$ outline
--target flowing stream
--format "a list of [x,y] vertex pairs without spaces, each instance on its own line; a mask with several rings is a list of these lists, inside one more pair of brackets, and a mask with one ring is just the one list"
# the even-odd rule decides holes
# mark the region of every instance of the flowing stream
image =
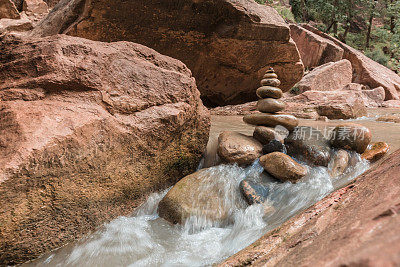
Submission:
[[[206,221],[200,217],[193,217],[188,220],[185,225],[172,225],[157,215],[157,207],[159,202],[168,191],[152,194],[144,204],[130,217],[121,217],[105,225],[95,233],[75,243],[55,251],[38,259],[26,266],[181,266],[208,266],[218,262],[241,250],[255,241],[267,232],[277,227],[296,214],[315,203],[334,190],[341,187],[363,172],[368,168],[368,163],[354,153],[352,157],[353,166],[342,175],[336,178],[331,178],[327,168],[321,167],[309,168],[309,174],[296,184],[279,182],[269,178],[263,173],[263,169],[256,160],[251,167],[243,168],[233,165],[221,165],[209,168],[205,172],[215,179],[207,181],[199,190],[199,194],[206,194],[211,186],[219,186],[222,193],[224,204],[230,209],[229,218],[229,223],[221,225]],[[238,187],[241,180],[246,178],[267,184],[270,190],[268,201],[273,207],[273,211],[264,215],[264,205],[258,205],[248,206],[241,197]]]
[[[205,195],[211,186],[220,186],[224,197],[224,204],[230,208],[229,224],[219,225],[193,216],[184,226],[172,225],[157,216],[157,205],[168,190],[150,195],[148,200],[129,217],[120,217],[102,227],[96,232],[77,242],[66,246],[25,265],[26,266],[186,266],[205,266],[220,262],[254,242],[264,234],[278,227],[290,218],[318,201],[331,192],[345,185],[368,168],[368,164],[355,154],[352,154],[352,167],[341,176],[332,179],[327,168],[322,167],[310,168],[309,174],[296,184],[278,182],[267,178],[263,175],[261,166],[256,162],[248,168],[243,168],[233,165],[221,165],[206,169],[216,180],[209,180],[199,191]],[[387,141],[393,152],[400,147],[400,134],[397,124],[377,122],[375,120],[377,116],[392,113],[400,114],[399,109],[374,109],[369,111],[368,118],[356,121],[370,128],[373,135],[373,141]],[[236,131],[251,135],[254,128],[243,123],[241,116],[213,116],[208,151],[203,167],[213,166],[218,160],[215,156],[216,140],[220,132],[226,130]],[[264,207],[260,205],[247,206],[239,195],[238,184],[245,178],[263,182],[268,185],[270,192],[268,201],[274,207],[274,211],[264,216]],[[335,125],[341,121],[324,122],[305,120],[300,120],[300,124],[316,127]]]

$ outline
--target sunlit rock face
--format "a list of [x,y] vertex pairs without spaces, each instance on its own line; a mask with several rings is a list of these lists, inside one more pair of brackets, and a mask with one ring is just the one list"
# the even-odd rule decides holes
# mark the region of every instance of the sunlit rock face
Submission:
[[243,103],[257,99],[255,94],[258,84],[268,65],[274,67],[282,82],[281,90],[286,91],[302,78],[303,68],[295,43],[291,40],[289,27],[273,8],[246,0],[226,0],[208,1],[204,0],[132,1],[117,0],[113,1],[103,0],[90,2],[82,0],[62,0],[41,24],[32,33],[41,36],[62,33],[102,41],[115,41],[126,40],[143,44],[171,57],[179,59],[187,65],[192,72],[205,104],[211,106]]
[[0,153],[0,237],[0,265],[21,263],[74,240],[117,216],[130,214],[149,193],[169,186],[195,170],[208,140],[209,124],[209,113],[201,103],[200,96],[190,71],[182,62],[160,54],[153,50],[138,44],[126,42],[104,43],[63,35],[44,38],[21,39],[13,36],[3,36],[0,45]]

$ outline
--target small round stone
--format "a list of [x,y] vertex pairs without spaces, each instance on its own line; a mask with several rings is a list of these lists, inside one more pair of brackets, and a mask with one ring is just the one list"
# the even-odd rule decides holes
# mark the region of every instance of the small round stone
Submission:
[[261,86],[271,86],[276,87],[280,86],[281,83],[280,80],[276,79],[264,79],[262,80],[261,81]]
[[243,121],[248,124],[259,126],[261,126],[274,127],[279,125],[284,127],[290,131],[293,131],[294,129],[298,124],[298,119],[292,115],[276,114],[255,113],[253,114],[246,115],[243,117]]
[[253,138],[254,138],[264,145],[268,144],[269,142],[273,140],[277,140],[282,143],[284,142],[284,138],[272,128],[267,127],[263,126],[257,126],[254,131],[253,134]]
[[283,93],[281,89],[274,87],[267,86],[263,86],[259,88],[258,88],[256,92],[257,96],[260,98],[273,98],[278,99],[282,97]]
[[264,145],[263,148],[262,152],[264,155],[269,154],[275,152],[280,152],[286,154],[287,152],[286,148],[284,144],[277,140],[271,140],[268,144]]
[[369,148],[361,155],[362,158],[368,160],[372,162],[377,160],[383,157],[389,150],[389,146],[387,143],[383,142],[378,142],[376,143],[375,143]]
[[285,109],[285,103],[281,101],[271,98],[267,98],[265,99],[259,100],[257,104],[257,110],[261,112],[268,113],[275,113],[281,111]]
[[274,73],[266,73],[263,77],[263,79],[276,79],[279,77]]
[[279,152],[274,152],[260,157],[260,165],[270,174],[276,178],[282,181],[289,181],[295,183],[303,177],[308,174],[308,169],[303,165],[298,163],[289,156],[283,153]]

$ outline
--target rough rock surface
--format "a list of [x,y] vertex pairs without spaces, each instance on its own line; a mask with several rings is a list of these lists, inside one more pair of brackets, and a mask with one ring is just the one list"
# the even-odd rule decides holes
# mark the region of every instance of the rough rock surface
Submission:
[[221,133],[218,139],[218,145],[217,152],[222,161],[228,163],[236,163],[240,165],[249,165],[262,155],[262,144],[258,141],[250,136],[245,135],[237,132],[226,131]]
[[33,27],[32,22],[26,15],[25,13],[21,13],[20,19],[1,19],[0,22],[0,34],[3,34],[9,32],[23,32],[27,31],[32,30]]
[[265,155],[260,158],[260,163],[263,168],[270,174],[274,177],[284,182],[289,181],[295,183],[307,174],[308,171],[306,167],[300,164],[295,161],[289,156],[283,153],[279,152],[275,152]]
[[0,0],[0,19],[5,19],[3,18],[10,19],[19,19],[20,17],[19,13],[14,3],[10,0]]
[[29,12],[37,14],[41,14],[48,13],[48,7],[46,3],[42,0],[24,0],[23,3],[23,11]]
[[363,91],[307,91],[299,95],[290,97],[283,100],[287,103],[296,103],[304,109],[315,109],[319,116],[325,116],[331,119],[348,119],[360,117],[367,115],[367,111],[366,107],[377,107],[383,100],[377,102],[367,97]]
[[298,88],[298,92],[301,93],[307,91],[330,91],[341,90],[345,86],[352,82],[352,67],[350,61],[345,59],[335,62],[330,62],[320,66],[316,68],[302,78],[302,80],[294,87]]
[[343,58],[344,50],[333,42],[318,35],[295,24],[290,25],[291,36],[295,42],[300,53],[301,58],[305,68],[313,68],[324,64],[330,62],[335,62],[340,60]]
[[301,25],[305,28],[324,38],[328,39],[332,41],[337,45],[344,49],[344,53],[343,58],[348,60],[351,62],[353,70],[353,82],[361,84],[367,85],[371,88],[375,88],[382,86],[385,90],[385,100],[399,100],[400,84],[400,76],[394,72],[364,55],[363,53],[349,46],[309,25]]
[[234,255],[218,266],[343,266],[396,266],[400,264],[400,237],[399,233],[400,217],[400,150],[388,156],[381,164],[373,166],[370,170],[358,177],[353,184],[331,194],[305,211],[291,219],[275,230],[268,233],[250,246]]
[[267,68],[272,66],[282,81],[281,89],[287,91],[302,78],[304,68],[295,44],[290,38],[290,28],[273,8],[247,0],[223,0],[209,1],[205,0],[135,1],[116,0],[111,2],[107,0],[94,1],[76,0],[62,0],[42,22],[34,30],[33,35],[44,36],[61,33],[102,41],[114,41],[125,40],[143,44],[171,57],[179,59],[191,69],[205,103],[210,106],[243,103],[257,99],[255,93],[259,81]]
[[[286,104],[285,111],[280,113],[290,114],[299,118],[312,119],[316,119],[321,116],[325,116],[330,119],[348,119],[360,117],[367,115],[367,108],[374,108],[384,106],[386,103],[395,101],[383,101],[384,97],[384,91],[382,86],[371,90],[350,90],[328,91],[307,91],[299,95],[294,95],[286,93],[282,99]],[[257,113],[256,106],[258,102],[250,102],[245,104],[224,106],[211,109],[212,115],[245,115]],[[391,103],[390,107],[400,107],[397,103]]]
[[81,237],[107,221],[124,214],[129,214],[150,192],[167,187],[196,169],[207,142],[209,129],[209,115],[200,100],[200,95],[190,71],[183,63],[141,45],[127,42],[103,43],[74,37],[59,35],[38,39],[20,39],[14,36],[6,35],[0,41],[0,165],[0,265],[15,264],[29,260]]

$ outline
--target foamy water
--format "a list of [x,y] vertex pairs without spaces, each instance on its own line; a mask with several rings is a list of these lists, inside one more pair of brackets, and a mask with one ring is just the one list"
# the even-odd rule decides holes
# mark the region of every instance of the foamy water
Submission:
[[[309,168],[309,174],[296,184],[282,183],[267,177],[258,162],[247,168],[242,168],[235,165],[224,165],[208,168],[205,172],[206,176],[215,178],[207,181],[199,190],[199,194],[208,194],[210,187],[217,186],[220,190],[224,207],[229,209],[229,219],[224,225],[205,220],[200,214],[191,218],[183,225],[172,225],[157,215],[157,207],[159,202],[168,191],[152,194],[145,203],[130,217],[121,217],[105,225],[95,233],[74,244],[64,247],[37,260],[26,266],[178,266],[208,266],[223,260],[251,244],[267,232],[277,227],[294,215],[317,202],[331,192],[349,182],[368,168],[368,163],[353,152],[352,156],[354,166],[341,176],[332,180],[329,175],[328,168],[321,167]],[[260,205],[247,206],[241,196],[238,188],[240,181],[246,178],[262,182],[268,186],[271,191],[267,201],[274,206],[274,212],[264,215],[264,206]]]

